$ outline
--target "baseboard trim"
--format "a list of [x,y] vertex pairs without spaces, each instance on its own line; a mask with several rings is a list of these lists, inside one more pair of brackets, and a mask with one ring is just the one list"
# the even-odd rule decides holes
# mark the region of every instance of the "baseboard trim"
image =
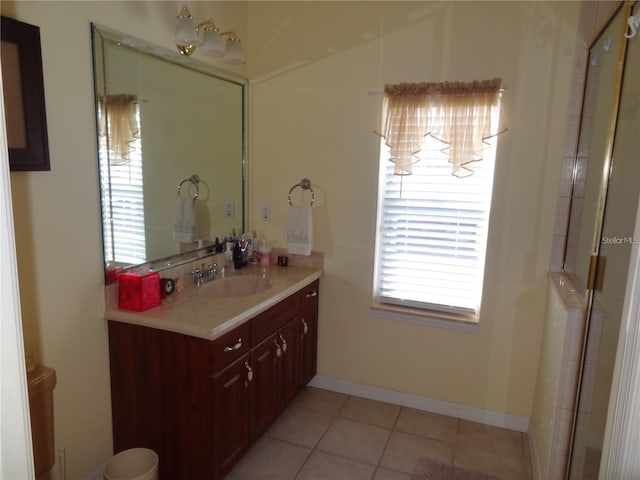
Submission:
[[505,428],[525,433],[528,432],[529,421],[527,418],[508,415],[498,412],[480,409],[423,397],[411,394],[386,389],[323,376],[315,376],[308,385],[323,389],[370,399],[449,416],[497,427]]

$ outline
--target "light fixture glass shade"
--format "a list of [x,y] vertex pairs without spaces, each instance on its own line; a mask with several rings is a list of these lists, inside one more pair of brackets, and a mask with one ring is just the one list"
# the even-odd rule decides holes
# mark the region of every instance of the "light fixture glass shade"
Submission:
[[182,46],[188,45],[197,46],[201,45],[202,43],[198,37],[196,30],[196,25],[194,20],[186,9],[186,15],[182,15],[186,8],[186,5],[181,12],[181,15],[177,17],[176,30],[176,44]]
[[222,62],[232,64],[240,64],[245,63],[245,58],[241,44],[239,39],[234,35],[227,40],[226,45],[226,54]]
[[202,53],[209,56],[221,56],[225,55],[225,49],[221,38],[218,29],[209,29],[205,28],[203,36],[203,42],[199,50]]

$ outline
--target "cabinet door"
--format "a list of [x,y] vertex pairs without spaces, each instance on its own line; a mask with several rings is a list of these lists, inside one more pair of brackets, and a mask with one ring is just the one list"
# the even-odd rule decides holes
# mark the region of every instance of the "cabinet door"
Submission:
[[279,368],[279,360],[282,355],[282,351],[280,346],[276,340],[276,335],[272,335],[255,347],[252,351],[251,357],[254,370],[254,388],[255,398],[252,423],[254,439],[261,435],[275,419],[279,412],[278,397],[278,386],[280,381]]
[[284,408],[296,395],[299,391],[301,374],[301,355],[299,325],[299,316],[297,316],[288,322],[277,334],[277,340],[281,346],[282,354],[280,358],[280,375],[281,375],[279,391],[280,391],[280,409]]
[[224,476],[238,461],[250,444],[250,402],[253,385],[253,369],[250,364],[250,358],[248,354],[243,356],[213,377],[214,433],[214,453],[218,459],[217,463],[219,470],[217,478]]
[[252,421],[254,432],[254,438],[260,436],[273,422],[282,410],[295,396],[299,392],[301,370],[300,365],[300,343],[299,316],[291,320],[275,333],[256,346],[251,353],[252,365],[254,369],[254,403]]
[[317,368],[317,341],[318,319],[319,283],[317,280],[302,291],[302,315],[300,319],[301,355],[301,386],[307,385],[311,379],[315,376]]

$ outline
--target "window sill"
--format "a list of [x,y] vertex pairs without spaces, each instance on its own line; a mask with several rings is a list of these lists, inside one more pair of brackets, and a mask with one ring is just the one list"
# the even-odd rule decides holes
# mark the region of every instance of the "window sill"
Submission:
[[427,326],[471,333],[477,333],[479,324],[477,315],[468,315],[421,309],[400,306],[382,303],[377,301],[373,301],[370,309],[372,316],[383,319],[396,320]]

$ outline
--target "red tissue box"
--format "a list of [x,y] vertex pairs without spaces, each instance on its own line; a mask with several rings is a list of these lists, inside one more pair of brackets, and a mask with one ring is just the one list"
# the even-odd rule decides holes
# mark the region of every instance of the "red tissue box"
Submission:
[[120,275],[122,273],[123,267],[113,267],[107,269],[107,282],[109,283],[113,283],[117,282]]
[[123,273],[119,276],[119,308],[136,311],[144,311],[161,304],[160,280],[159,273],[155,272],[144,274],[139,274],[135,272]]

